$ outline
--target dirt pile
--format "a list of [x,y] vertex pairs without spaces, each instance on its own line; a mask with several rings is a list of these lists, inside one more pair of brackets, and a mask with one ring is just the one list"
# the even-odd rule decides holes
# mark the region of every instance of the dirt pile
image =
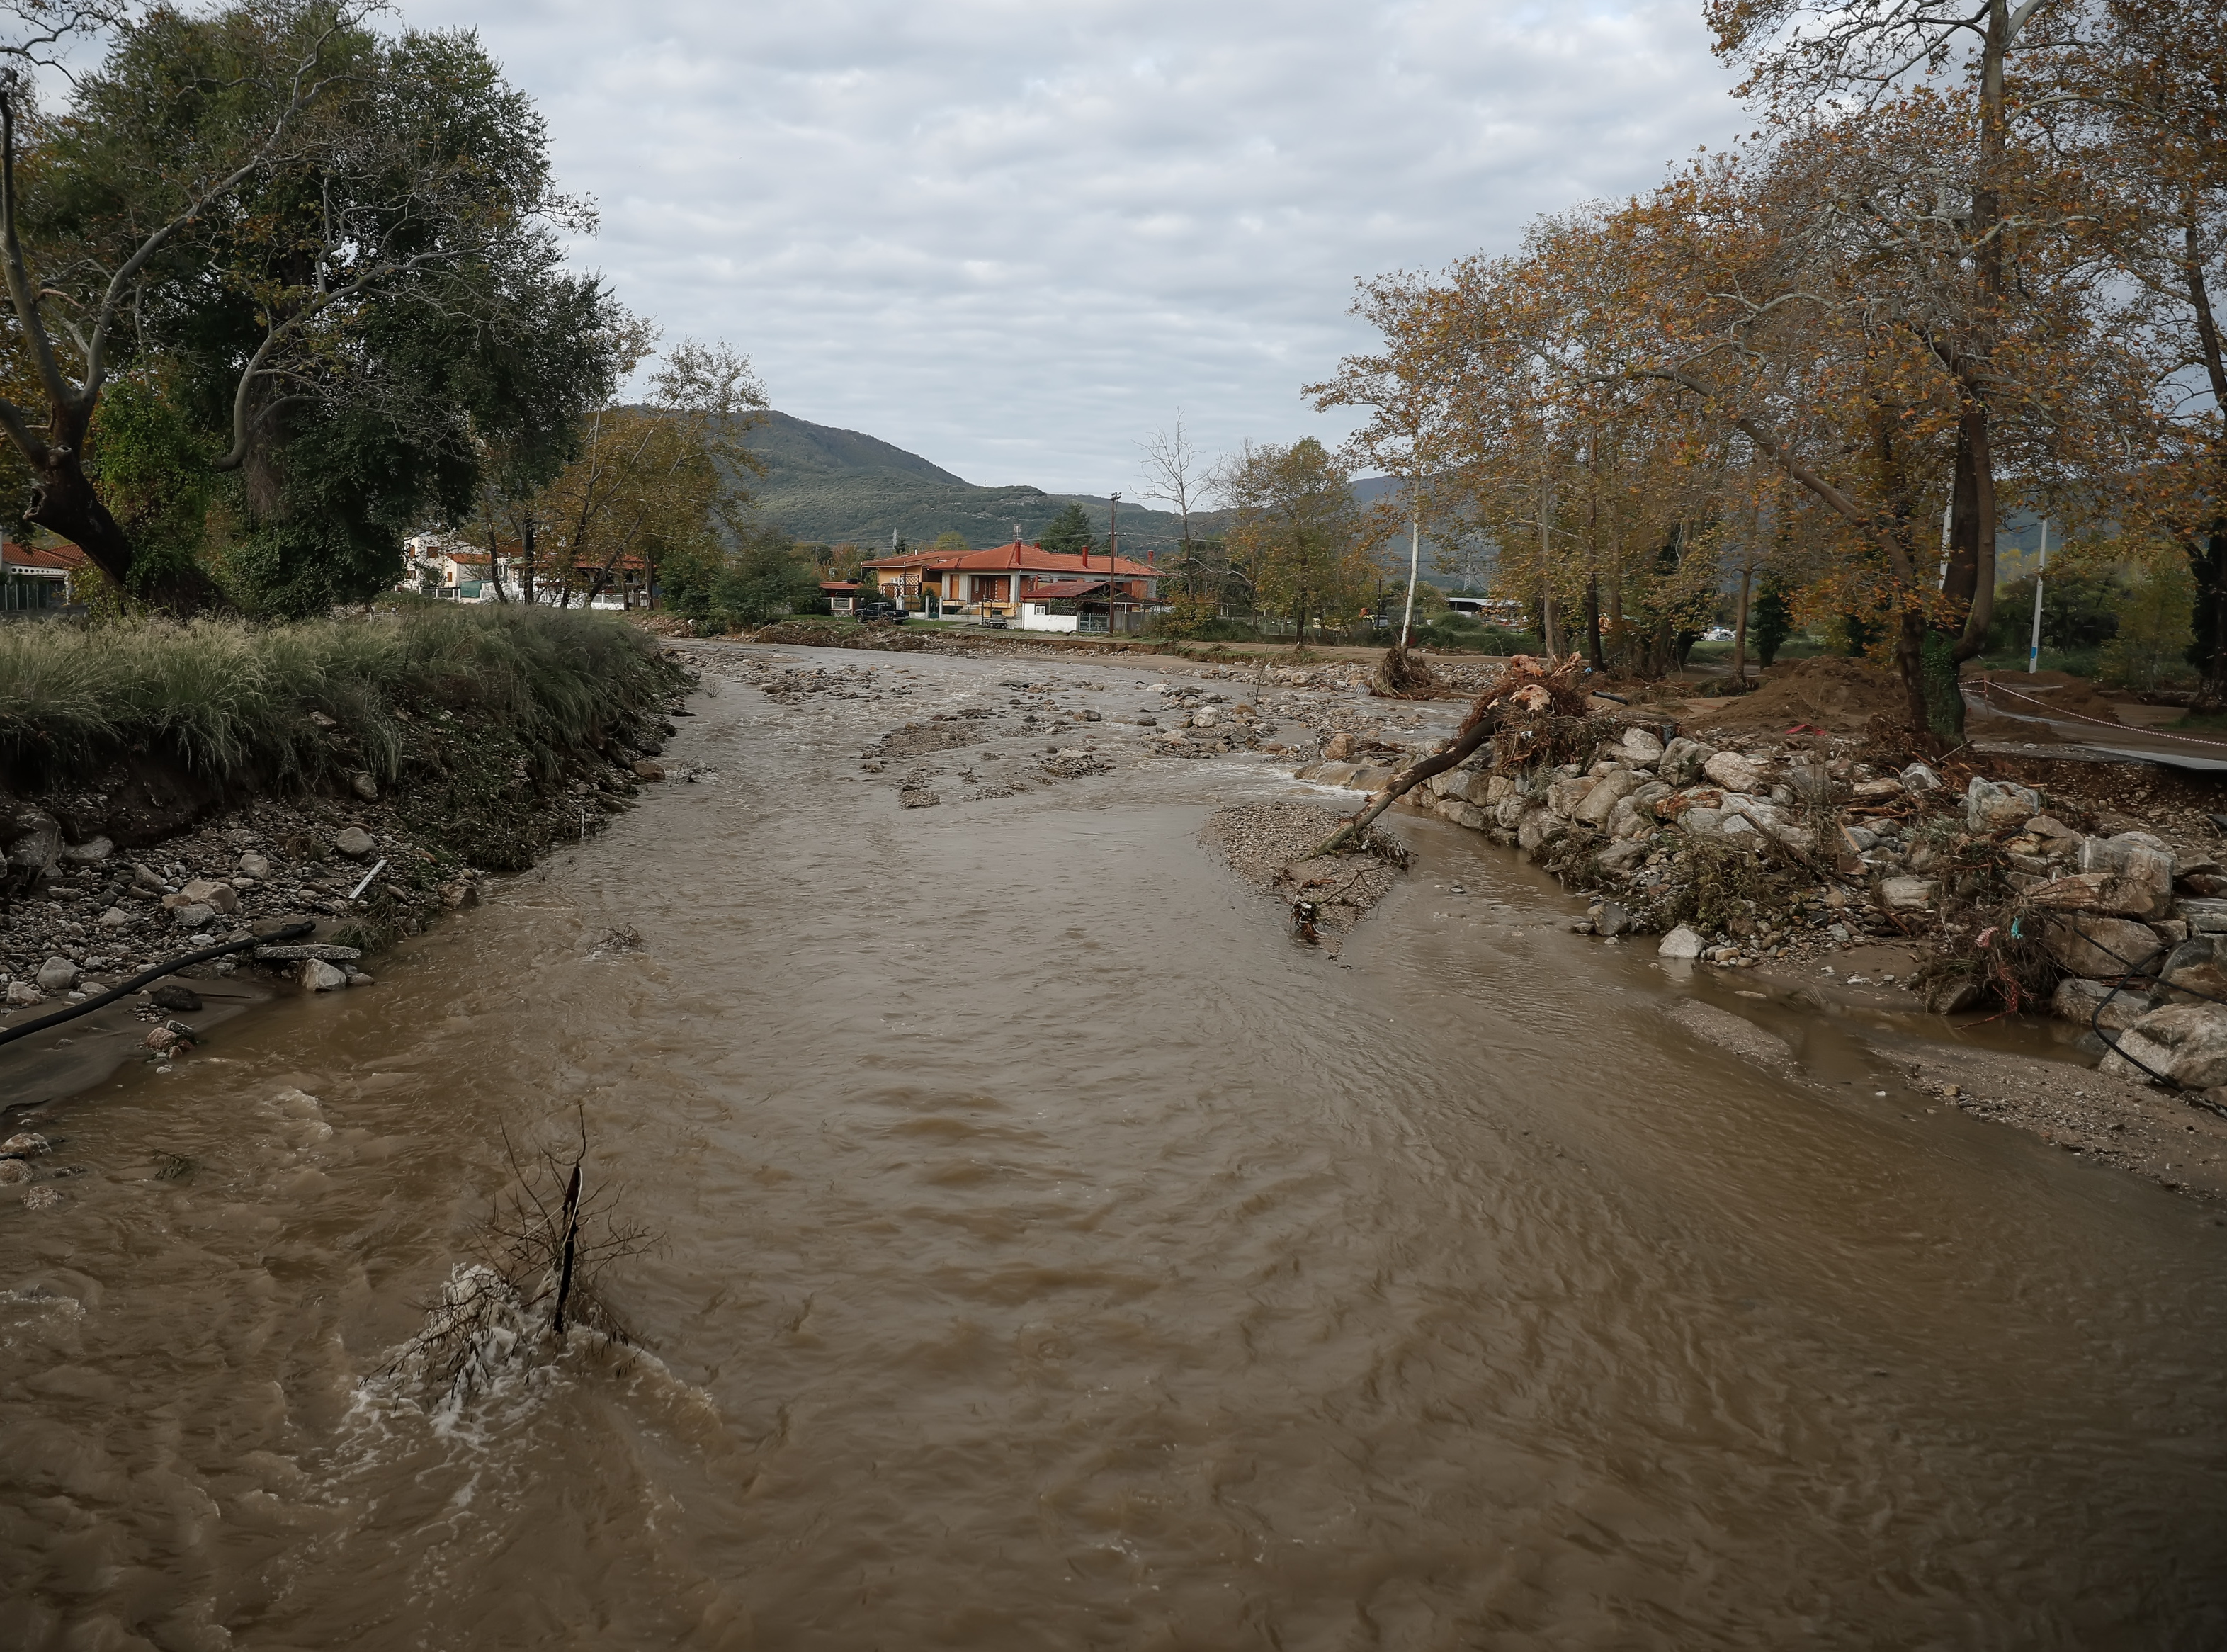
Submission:
[[762,628],[754,633],[738,633],[744,640],[769,643],[901,652],[919,652],[930,646],[927,636],[897,625],[870,624],[855,628],[801,621],[784,621]]
[[1839,734],[1860,734],[1875,715],[1899,719],[1905,713],[1908,699],[1896,673],[1863,660],[1835,656],[1822,656],[1775,666],[1764,671],[1762,686],[1748,694],[1696,710],[1693,720],[1697,726],[1712,730],[1782,734],[1801,725]]

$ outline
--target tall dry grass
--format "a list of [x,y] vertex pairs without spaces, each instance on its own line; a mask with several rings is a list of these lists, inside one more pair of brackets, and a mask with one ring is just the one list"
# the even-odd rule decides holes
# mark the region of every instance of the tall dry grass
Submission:
[[353,737],[359,754],[344,760],[384,781],[394,775],[404,748],[394,708],[406,705],[487,713],[552,755],[588,743],[623,718],[654,714],[674,689],[673,668],[658,659],[655,641],[615,616],[519,606],[424,606],[358,619],[259,627],[233,620],[117,622],[81,628],[53,623],[0,623],[0,780],[22,788],[88,774],[129,750],[160,752],[215,781],[316,780],[343,759],[312,712],[326,715]]

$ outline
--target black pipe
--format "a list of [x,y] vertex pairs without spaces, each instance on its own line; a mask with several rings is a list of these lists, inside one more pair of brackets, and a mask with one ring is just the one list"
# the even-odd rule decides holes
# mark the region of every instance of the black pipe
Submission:
[[289,925],[270,935],[254,936],[184,954],[141,973],[97,997],[19,1026],[0,1030],[1,1045],[95,1011],[180,969],[233,952],[265,944],[278,944],[314,932],[315,922],[305,921]]

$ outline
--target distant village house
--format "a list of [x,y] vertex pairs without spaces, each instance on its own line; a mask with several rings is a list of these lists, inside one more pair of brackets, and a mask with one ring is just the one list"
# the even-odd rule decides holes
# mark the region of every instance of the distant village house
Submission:
[[1137,628],[1140,616],[1159,609],[1158,583],[1162,577],[1155,567],[1101,553],[1055,553],[1018,540],[986,550],[943,549],[870,559],[862,565],[875,571],[884,596],[927,617],[967,617],[1041,631],[1128,631]]

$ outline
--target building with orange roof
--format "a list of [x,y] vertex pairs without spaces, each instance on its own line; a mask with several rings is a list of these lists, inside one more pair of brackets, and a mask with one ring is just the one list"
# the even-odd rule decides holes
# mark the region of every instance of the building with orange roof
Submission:
[[1159,608],[1158,569],[1115,554],[1055,552],[1018,540],[986,549],[926,551],[866,560],[861,564],[874,571],[884,595],[913,610],[933,616],[948,614],[1045,630],[1130,629],[1137,615]]
[[89,564],[86,552],[67,541],[48,548],[35,548],[0,539],[0,613],[41,613],[61,609],[78,599],[78,577]]

